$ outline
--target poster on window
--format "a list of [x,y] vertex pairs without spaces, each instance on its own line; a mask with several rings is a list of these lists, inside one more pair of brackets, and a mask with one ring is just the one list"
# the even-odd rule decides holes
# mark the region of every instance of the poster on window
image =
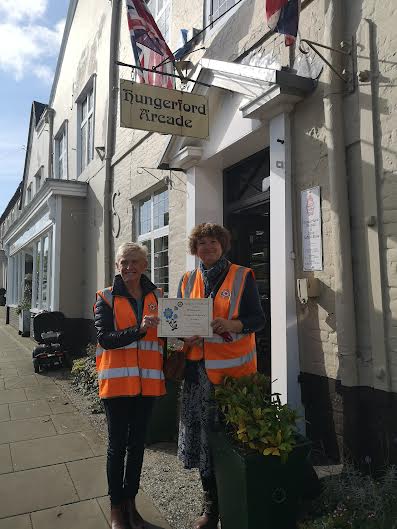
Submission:
[[301,219],[302,241],[303,271],[319,271],[323,270],[323,254],[322,239],[321,216],[321,202],[320,187],[318,186],[301,191]]

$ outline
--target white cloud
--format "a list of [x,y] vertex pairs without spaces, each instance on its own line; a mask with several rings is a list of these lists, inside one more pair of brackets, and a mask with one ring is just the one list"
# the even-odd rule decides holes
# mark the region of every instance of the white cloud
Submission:
[[[33,24],[23,25],[10,21],[0,25],[0,48],[2,52],[0,56],[0,68],[12,74],[16,80],[21,80],[26,74],[32,74],[45,81],[46,83],[51,82],[53,74],[51,70],[46,64],[46,59],[57,55],[62,37],[65,21],[62,20],[56,24],[54,28],[50,28],[43,25]],[[0,0],[1,3],[6,0]]]
[[53,81],[54,73],[52,69],[46,65],[38,65],[35,69],[34,73],[36,76],[38,78],[44,82],[50,85]]
[[46,11],[49,0],[0,0],[0,13],[5,16],[7,21],[25,20],[32,21],[42,17]]

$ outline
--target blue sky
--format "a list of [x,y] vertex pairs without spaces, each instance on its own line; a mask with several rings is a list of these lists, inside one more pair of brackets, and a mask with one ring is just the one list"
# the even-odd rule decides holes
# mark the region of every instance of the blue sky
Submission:
[[31,106],[33,99],[43,103],[48,102],[54,72],[68,7],[70,0],[0,0],[0,168],[0,216],[22,178]]

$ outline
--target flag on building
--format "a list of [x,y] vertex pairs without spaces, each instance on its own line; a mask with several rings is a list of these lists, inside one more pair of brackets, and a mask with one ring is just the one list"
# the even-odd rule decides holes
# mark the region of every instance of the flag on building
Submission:
[[174,56],[176,60],[179,60],[188,53],[189,53],[192,48],[192,40],[188,38],[189,32],[187,29],[180,29],[180,37],[179,48],[174,52]]
[[267,21],[269,28],[277,32],[285,35],[285,42],[286,46],[292,45],[295,41],[297,34],[299,21],[300,7],[300,0],[266,0],[266,9]]
[[174,74],[174,58],[144,0],[126,0],[128,23],[130,35],[136,66],[151,69],[156,66],[165,61],[156,71],[150,72],[139,70],[137,68],[137,81],[139,82],[171,89],[174,88],[174,78],[168,75],[162,75],[166,73]]

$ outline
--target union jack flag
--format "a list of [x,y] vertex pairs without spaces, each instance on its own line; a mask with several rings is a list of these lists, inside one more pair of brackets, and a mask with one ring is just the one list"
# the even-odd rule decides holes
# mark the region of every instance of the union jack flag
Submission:
[[267,21],[269,28],[277,32],[285,35],[285,42],[286,46],[290,46],[295,42],[298,30],[300,7],[300,0],[266,0],[266,9]]
[[172,76],[162,74],[169,73],[174,74],[174,58],[144,0],[126,0],[128,24],[135,61],[136,66],[151,69],[161,63],[162,61],[167,60],[167,62],[152,72],[143,71],[137,69],[137,82],[173,89],[174,87],[174,80]]

